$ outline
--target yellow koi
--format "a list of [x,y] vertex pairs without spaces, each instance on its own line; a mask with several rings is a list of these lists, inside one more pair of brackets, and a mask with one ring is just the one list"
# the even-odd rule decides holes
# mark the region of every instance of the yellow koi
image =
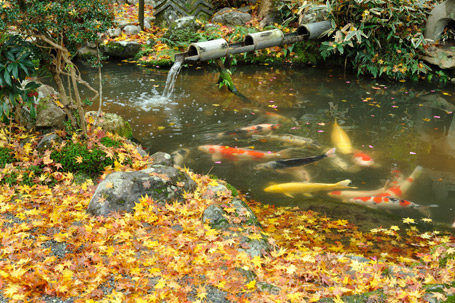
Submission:
[[332,130],[331,137],[332,142],[339,152],[343,153],[344,154],[349,154],[353,152],[353,148],[349,137],[345,131],[339,126],[336,120],[335,119]]
[[355,187],[349,187],[351,180],[347,179],[333,184],[327,183],[315,183],[297,182],[293,182],[277,184],[269,186],[264,189],[265,192],[278,193],[282,193],[290,197],[295,197],[292,195],[301,194],[309,194],[313,192],[322,191],[327,191],[336,189],[357,188]]

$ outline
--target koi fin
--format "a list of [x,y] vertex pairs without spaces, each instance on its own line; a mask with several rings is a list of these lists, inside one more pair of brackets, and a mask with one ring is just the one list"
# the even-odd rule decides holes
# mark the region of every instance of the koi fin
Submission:
[[328,157],[334,157],[336,156],[335,152],[336,154],[336,148],[333,148],[331,149],[325,153],[325,156]]
[[289,148],[282,150],[277,153],[280,155],[280,158],[287,158],[291,157],[291,152],[295,149],[293,148]]
[[357,187],[350,187],[349,184],[351,184],[352,181],[350,179],[347,179],[340,181],[336,183],[335,182],[336,188],[344,188],[357,189]]
[[416,209],[423,215],[429,217],[431,214],[430,208],[440,207],[438,206],[440,205],[432,204],[433,205],[422,206]]
[[220,161],[224,158],[222,156],[217,154],[213,154],[212,157],[212,161],[215,162]]
[[294,196],[288,193],[284,193],[285,195],[291,198],[294,198]]

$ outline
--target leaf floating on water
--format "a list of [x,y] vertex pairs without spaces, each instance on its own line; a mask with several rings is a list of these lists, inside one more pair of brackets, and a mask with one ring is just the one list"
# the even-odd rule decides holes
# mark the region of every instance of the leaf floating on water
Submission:
[[408,224],[415,224],[415,220],[411,218],[407,217],[409,218],[404,218],[402,221],[403,223]]

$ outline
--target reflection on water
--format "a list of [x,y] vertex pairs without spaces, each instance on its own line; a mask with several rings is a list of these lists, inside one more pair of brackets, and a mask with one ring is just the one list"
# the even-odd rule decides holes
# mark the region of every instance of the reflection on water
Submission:
[[[152,153],[159,151],[172,152],[184,148],[188,155],[184,160],[184,164],[199,173],[212,173],[224,179],[256,200],[277,205],[303,205],[314,202],[318,196],[334,201],[322,193],[313,197],[292,198],[281,194],[266,193],[262,190],[272,183],[292,182],[293,175],[253,169],[260,161],[234,161],[223,159],[213,162],[211,155],[198,150],[198,146],[211,144],[274,152],[288,148],[285,142],[257,136],[218,136],[222,132],[262,123],[280,123],[281,127],[273,131],[273,135],[292,135],[309,138],[320,145],[299,146],[292,150],[292,157],[304,157],[320,155],[333,147],[330,136],[335,118],[348,135],[355,151],[365,153],[373,158],[376,165],[356,168],[351,155],[338,154],[337,161],[323,160],[305,167],[312,182],[334,183],[346,179],[352,180],[352,185],[364,190],[378,189],[398,176],[406,177],[419,165],[424,166],[424,172],[410,189],[405,198],[422,205],[439,204],[438,208],[432,210],[432,219],[451,223],[455,217],[455,129],[453,89],[436,87],[426,83],[391,83],[345,77],[333,71],[306,67],[293,68],[289,67],[247,66],[233,69],[233,78],[237,88],[253,102],[247,103],[224,89],[219,90],[216,82],[219,75],[213,67],[184,67],[177,77],[173,95],[168,97],[162,95],[168,74],[168,70],[140,68],[132,65],[107,64],[103,70],[105,99],[104,110],[121,114],[133,127],[134,136]],[[85,79],[96,79],[96,70],[83,70]],[[327,202],[334,207],[340,204]]]

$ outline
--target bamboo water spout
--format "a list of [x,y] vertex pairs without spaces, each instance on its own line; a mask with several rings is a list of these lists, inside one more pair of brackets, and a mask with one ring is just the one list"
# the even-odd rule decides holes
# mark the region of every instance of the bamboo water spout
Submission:
[[205,61],[222,57],[229,55],[252,51],[270,47],[283,45],[311,39],[319,39],[323,33],[331,28],[331,23],[328,21],[322,21],[320,22],[312,23],[299,26],[296,31],[292,33],[284,34],[281,30],[277,29],[248,34],[244,39],[244,41],[232,44],[228,44],[224,39],[219,39],[207,41],[192,43],[189,46],[187,52],[180,53],[175,55],[175,61]]

